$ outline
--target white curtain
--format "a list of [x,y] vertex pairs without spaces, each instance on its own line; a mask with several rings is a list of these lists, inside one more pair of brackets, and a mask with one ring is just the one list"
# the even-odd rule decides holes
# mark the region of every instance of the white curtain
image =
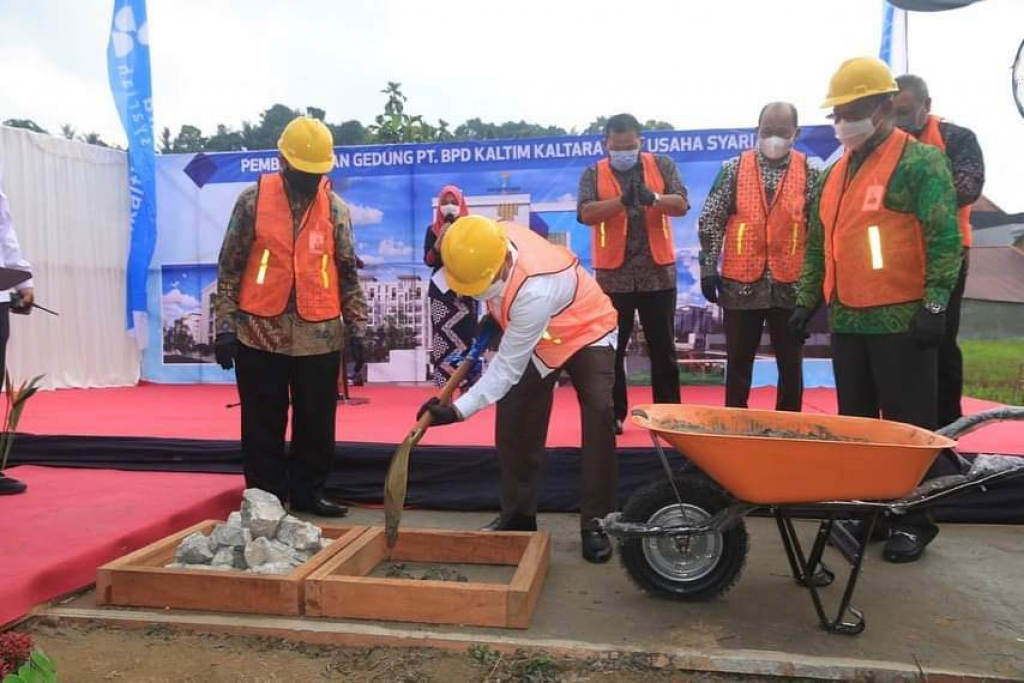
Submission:
[[126,157],[125,153],[0,125],[0,170],[22,252],[33,267],[36,302],[61,313],[57,318],[36,309],[30,316],[11,315],[11,334],[7,352],[7,366],[15,383],[43,374],[46,388],[132,386],[139,380],[139,353],[125,329],[125,271],[130,228]]

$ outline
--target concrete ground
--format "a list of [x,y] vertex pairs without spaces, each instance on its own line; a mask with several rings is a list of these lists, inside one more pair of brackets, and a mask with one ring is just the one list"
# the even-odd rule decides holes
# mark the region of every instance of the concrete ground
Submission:
[[[820,628],[807,591],[794,584],[773,520],[748,519],[752,547],[744,574],[732,592],[714,602],[681,604],[653,599],[635,588],[616,559],[605,565],[593,566],[580,559],[576,516],[550,513],[539,517],[541,527],[553,533],[550,571],[531,627],[524,631],[369,622],[291,619],[239,616],[205,619],[210,624],[353,634],[390,640],[422,639],[600,651],[635,650],[668,654],[679,667],[709,670],[820,677],[914,678],[917,671],[1024,680],[1024,535],[1019,527],[947,525],[921,561],[912,565],[891,565],[881,561],[881,546],[873,545],[852,604],[866,614],[867,629],[859,636],[830,635]],[[491,520],[491,514],[406,511],[402,525],[413,527],[474,529]],[[830,548],[824,559],[839,575],[835,584],[822,592],[832,612],[845,584],[846,562]],[[54,616],[85,618],[95,614],[88,597],[49,611]],[[346,521],[362,524],[383,524],[382,511],[355,509]],[[184,627],[201,625],[203,615],[176,611],[163,617]],[[809,523],[799,524],[806,548],[815,528]],[[130,610],[106,611],[113,618]]]

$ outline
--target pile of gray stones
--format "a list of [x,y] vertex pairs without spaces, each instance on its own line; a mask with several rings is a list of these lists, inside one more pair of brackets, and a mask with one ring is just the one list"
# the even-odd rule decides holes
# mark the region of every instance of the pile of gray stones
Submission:
[[217,524],[209,536],[196,532],[186,537],[177,548],[173,562],[167,565],[168,568],[250,572],[255,574],[274,575],[288,574],[324,548],[331,540],[323,538],[321,528],[288,514],[278,498],[271,493],[258,489],[246,489],[240,511],[232,512],[226,522]]

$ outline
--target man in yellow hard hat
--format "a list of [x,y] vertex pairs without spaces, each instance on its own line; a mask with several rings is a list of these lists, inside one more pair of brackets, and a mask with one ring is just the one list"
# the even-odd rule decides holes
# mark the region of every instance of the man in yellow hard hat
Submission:
[[[835,378],[840,414],[908,422],[929,429],[937,428],[937,349],[944,337],[946,306],[960,269],[960,240],[955,189],[947,160],[937,148],[921,143],[894,126],[893,96],[899,89],[886,63],[867,56],[844,62],[832,79],[824,108],[831,108],[837,136],[845,148],[843,157],[823,172],[817,196],[811,208],[806,254],[791,326],[802,336],[813,311],[823,302],[828,303]],[[890,562],[916,561],[939,530],[929,518],[907,517],[894,526],[883,556]],[[937,474],[939,460],[929,475]]]
[[[333,193],[327,174],[334,168],[333,137],[324,122],[300,116],[287,125],[278,141],[280,172],[266,174],[239,195],[225,235],[219,259],[216,310],[216,360],[226,371],[235,367],[241,406],[243,464],[247,487],[271,491],[295,511],[342,517],[348,509],[324,498],[324,488],[334,457],[337,390],[344,321],[351,355],[360,362],[368,308],[359,282],[349,211],[340,197]],[[284,446],[290,400],[292,411],[291,454],[286,458]]]
[[617,314],[610,300],[569,249],[552,244],[526,227],[497,222],[485,217],[472,215],[460,218],[447,229],[441,241],[444,283],[459,295],[474,297],[486,305],[491,319],[504,331],[497,353],[478,382],[451,405],[432,399],[419,410],[431,412],[435,426],[465,420],[489,405],[497,403],[496,441],[501,477],[501,515],[484,529],[535,531],[539,476],[557,378],[563,368],[573,381],[581,409],[582,451],[581,537],[583,558],[591,562],[606,562],[612,554],[610,542],[596,522],[617,508],[617,471],[612,394],[614,375]]

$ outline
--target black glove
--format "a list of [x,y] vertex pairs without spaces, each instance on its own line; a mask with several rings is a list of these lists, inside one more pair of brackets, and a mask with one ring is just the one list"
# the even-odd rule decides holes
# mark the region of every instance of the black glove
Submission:
[[935,348],[941,345],[945,334],[946,322],[946,312],[933,313],[921,307],[915,314],[910,323],[910,336],[919,348],[926,349]]
[[637,199],[637,189],[636,184],[630,182],[622,191],[620,198],[620,202],[624,207],[628,208],[636,205]]
[[701,290],[704,297],[709,303],[718,303],[719,299],[719,295],[722,285],[722,279],[720,275],[716,274],[707,276],[701,277]]
[[798,338],[801,343],[805,342],[811,335],[806,328],[815,312],[815,309],[802,306],[796,307],[788,321],[788,326],[791,333]]
[[362,337],[351,337],[347,340],[349,355],[353,362],[355,375],[360,372],[365,364],[365,349]]
[[636,190],[637,200],[640,205],[645,207],[649,207],[654,205],[656,201],[656,196],[654,192],[649,189],[646,185],[641,183],[637,186]]
[[450,424],[462,421],[462,417],[452,404],[442,404],[439,398],[434,397],[421,406],[417,414],[417,419],[420,419],[424,413],[429,411],[433,417],[432,425],[437,426]]
[[234,333],[218,333],[216,337],[215,346],[215,361],[225,370],[231,370],[234,366],[237,355],[238,345],[237,338]]

